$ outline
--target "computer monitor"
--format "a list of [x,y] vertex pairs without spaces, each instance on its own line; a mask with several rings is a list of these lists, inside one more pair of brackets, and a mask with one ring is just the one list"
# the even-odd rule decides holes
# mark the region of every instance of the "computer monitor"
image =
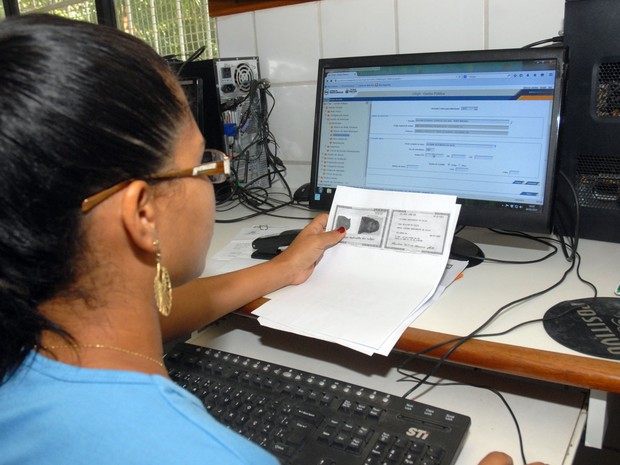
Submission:
[[551,230],[555,168],[565,51],[561,48],[532,48],[525,49],[489,50],[335,58],[319,60],[309,206],[313,209],[329,211],[337,186],[455,195],[461,207],[459,225],[545,233]]

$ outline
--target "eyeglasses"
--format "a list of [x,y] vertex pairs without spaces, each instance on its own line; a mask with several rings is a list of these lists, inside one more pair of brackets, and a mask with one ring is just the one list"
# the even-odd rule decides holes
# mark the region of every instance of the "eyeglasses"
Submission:
[[90,196],[82,201],[81,208],[82,212],[86,213],[116,193],[127,187],[132,182],[138,179],[162,181],[185,177],[208,176],[212,183],[216,184],[224,182],[230,174],[230,159],[224,153],[214,149],[206,149],[203,155],[202,163],[196,167],[171,171],[159,174],[155,174],[139,178],[123,181]]

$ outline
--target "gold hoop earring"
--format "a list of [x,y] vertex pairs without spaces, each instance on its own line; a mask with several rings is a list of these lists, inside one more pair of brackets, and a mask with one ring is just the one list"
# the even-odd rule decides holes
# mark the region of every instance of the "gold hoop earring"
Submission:
[[160,244],[158,240],[154,240],[153,244],[156,248],[156,275],[154,281],[154,291],[156,303],[158,310],[162,315],[167,317],[171,313],[172,303],[172,289],[170,277],[168,270],[161,264],[161,255]]

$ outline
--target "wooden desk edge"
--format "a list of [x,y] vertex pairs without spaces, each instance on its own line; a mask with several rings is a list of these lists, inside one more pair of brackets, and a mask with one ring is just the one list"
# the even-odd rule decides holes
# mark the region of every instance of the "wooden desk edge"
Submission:
[[[453,363],[480,368],[500,373],[590,389],[616,393],[620,393],[620,363],[592,357],[556,353],[500,343],[474,339],[465,343],[451,354],[448,360]],[[452,339],[453,335],[408,327],[395,345],[395,349],[409,353],[415,353]],[[239,309],[237,313],[247,316],[252,316],[252,312],[269,299],[260,298]],[[424,354],[432,358],[439,358],[450,349],[451,343]]]

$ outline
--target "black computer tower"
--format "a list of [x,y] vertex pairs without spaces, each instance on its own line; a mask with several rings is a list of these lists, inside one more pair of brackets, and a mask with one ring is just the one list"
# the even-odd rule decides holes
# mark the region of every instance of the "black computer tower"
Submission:
[[259,62],[257,57],[240,57],[203,60],[174,65],[199,127],[203,133],[208,148],[214,148],[224,152],[233,157],[234,183],[254,187],[269,187],[270,183],[267,140],[264,139],[262,118],[266,118],[265,103],[259,84],[260,80]]
[[[620,0],[566,0],[565,5],[564,41],[567,49],[568,63],[563,114],[560,132],[559,151],[559,168],[574,185],[578,199],[580,219],[579,224],[579,237],[620,243]],[[563,231],[570,230],[567,218],[574,214],[574,198],[564,178],[555,182],[558,190],[556,209],[560,218],[555,218],[564,224]]]

